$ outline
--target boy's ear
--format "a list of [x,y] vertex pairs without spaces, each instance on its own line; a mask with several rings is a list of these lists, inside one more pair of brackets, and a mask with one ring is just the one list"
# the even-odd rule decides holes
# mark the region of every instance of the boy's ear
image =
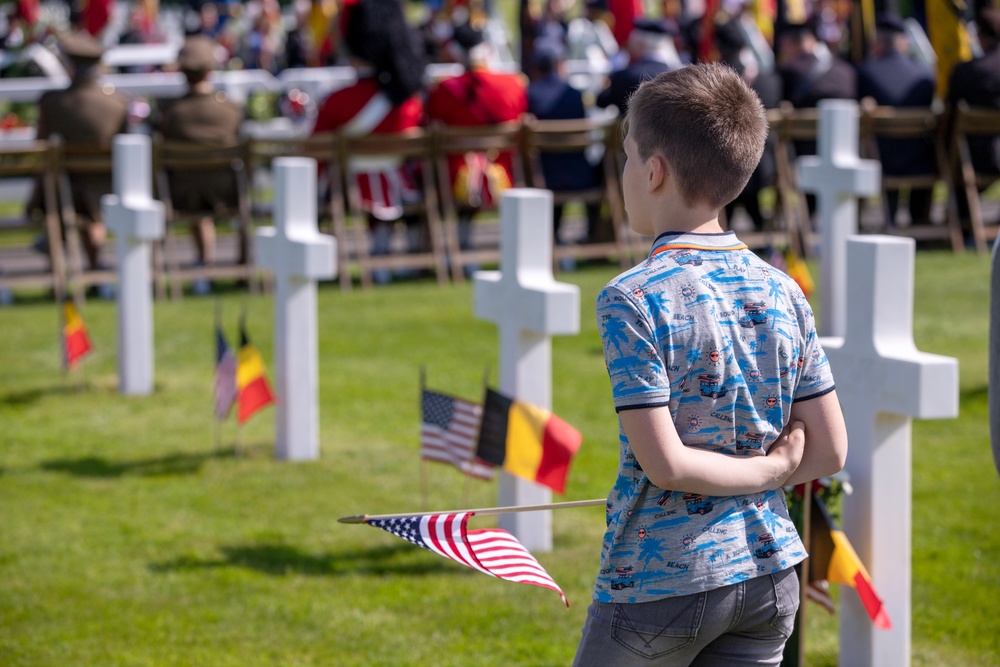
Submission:
[[667,180],[670,174],[670,166],[665,157],[659,154],[654,154],[647,162],[647,187],[649,192],[652,193],[661,187]]

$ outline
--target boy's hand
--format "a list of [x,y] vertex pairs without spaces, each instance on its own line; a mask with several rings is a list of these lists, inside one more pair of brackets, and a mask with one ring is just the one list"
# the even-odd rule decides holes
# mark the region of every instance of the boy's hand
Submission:
[[802,460],[804,449],[805,436],[804,432],[805,424],[800,421],[792,421],[787,425],[778,438],[771,446],[767,454],[768,459],[774,458],[781,466],[781,479],[785,480],[797,469]]

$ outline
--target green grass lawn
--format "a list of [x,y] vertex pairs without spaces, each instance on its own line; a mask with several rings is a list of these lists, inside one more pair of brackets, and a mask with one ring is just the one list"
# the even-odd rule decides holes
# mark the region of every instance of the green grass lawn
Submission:
[[[554,515],[554,551],[538,556],[573,604],[567,611],[554,592],[485,577],[373,528],[336,523],[336,517],[353,514],[492,505],[496,499],[496,483],[470,482],[445,465],[427,467],[428,498],[424,499],[418,450],[420,366],[426,366],[429,386],[478,400],[484,368],[496,378],[498,337],[494,326],[472,318],[472,288],[419,282],[344,294],[331,285],[319,291],[321,460],[310,464],[273,461],[273,408],[253,418],[242,433],[246,456],[235,457],[236,426],[226,423],[217,449],[211,413],[215,298],[156,303],[156,392],[148,397],[121,397],[115,388],[115,307],[91,300],[83,310],[96,350],[71,377],[60,371],[56,307],[38,299],[0,312],[0,666],[211,665],[568,665],[578,640],[596,570],[604,517],[600,507],[560,511]],[[920,350],[958,357],[961,367],[960,419],[914,423],[913,652],[915,666],[1000,666],[998,480],[990,455],[987,414],[988,260],[971,255],[921,251],[917,261],[915,336]],[[593,315],[593,299],[614,268],[587,268],[560,278],[581,285],[582,332],[553,340],[554,410],[582,431],[586,440],[572,467],[566,500],[602,497],[613,482],[617,457],[617,429]],[[241,306],[247,306],[250,336],[268,361],[272,358],[271,299],[228,293],[220,298],[231,340]],[[836,619],[811,604],[806,636],[810,665],[836,665]],[[473,527],[493,525],[493,517],[473,518]]]

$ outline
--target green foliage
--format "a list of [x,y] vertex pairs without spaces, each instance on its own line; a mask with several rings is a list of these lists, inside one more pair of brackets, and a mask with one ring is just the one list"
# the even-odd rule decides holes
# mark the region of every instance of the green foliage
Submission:
[[[472,318],[472,288],[419,282],[344,294],[328,285],[319,293],[321,461],[308,464],[273,461],[273,407],[253,418],[241,433],[245,456],[235,456],[236,430],[231,421],[222,427],[218,446],[211,411],[215,298],[156,303],[156,392],[150,397],[121,397],[115,388],[115,307],[91,300],[83,310],[96,351],[69,377],[60,371],[56,306],[43,300],[0,310],[0,369],[0,665],[171,665],[567,665],[573,656],[596,572],[605,516],[599,508],[560,511],[554,517],[554,551],[539,557],[573,603],[567,612],[554,592],[490,579],[369,527],[335,523],[341,515],[493,505],[496,484],[468,481],[446,465],[421,466],[418,453],[420,366],[426,366],[429,386],[477,400],[486,368],[496,382],[498,337],[494,326]],[[986,666],[1000,663],[995,596],[1000,582],[1000,538],[993,516],[1000,490],[989,452],[986,401],[987,260],[970,255],[920,253],[917,266],[916,343],[923,350],[960,358],[963,409],[959,419],[913,424],[914,665]],[[602,497],[612,485],[617,458],[617,429],[593,314],[593,298],[615,269],[603,266],[560,276],[581,286],[582,332],[553,340],[554,410],[583,432],[585,441],[571,471],[566,500]],[[272,359],[271,300],[228,293],[220,297],[226,331],[233,343],[240,308],[247,306],[249,335],[266,360]],[[836,621],[811,604],[806,637],[810,665],[836,665]],[[492,516],[472,519],[475,527],[493,525]]]

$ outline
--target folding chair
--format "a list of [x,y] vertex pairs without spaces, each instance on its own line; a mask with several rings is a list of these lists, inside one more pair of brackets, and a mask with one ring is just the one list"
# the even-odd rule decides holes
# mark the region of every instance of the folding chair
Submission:
[[[872,98],[865,98],[861,103],[861,153],[863,157],[880,161],[879,140],[925,140],[934,147],[934,166],[926,172],[901,175],[890,175],[882,171],[882,203],[884,221],[889,221],[888,192],[902,188],[931,190],[940,182],[946,182],[946,160],[943,149],[942,132],[942,115],[927,108],[898,108],[878,106]],[[963,244],[961,230],[955,217],[946,213],[943,224],[912,222],[909,226],[898,227],[883,223],[878,232],[888,234],[907,236],[920,240],[939,239],[949,240],[955,252],[963,252]]]
[[[171,296],[179,299],[183,294],[183,282],[193,280],[234,279],[246,281],[252,294],[257,294],[259,277],[253,259],[252,234],[247,182],[247,166],[249,162],[249,143],[244,141],[228,146],[216,146],[157,139],[154,143],[155,188],[165,207],[165,235],[162,245],[162,254],[158,268],[158,289],[162,291],[163,282],[169,282]],[[210,216],[217,228],[220,220],[231,219],[236,236],[236,256],[210,263],[183,262],[175,229],[179,224],[196,222]],[[210,201],[204,195],[180,197],[191,193],[178,192],[181,186],[175,178],[182,175],[188,177],[203,177],[206,182],[219,184],[219,196]]]
[[522,158],[520,154],[522,122],[518,120],[495,125],[466,127],[437,124],[432,126],[434,160],[437,181],[440,185],[441,201],[449,259],[454,282],[464,282],[464,266],[470,264],[497,263],[500,257],[499,242],[493,243],[488,247],[472,248],[462,248],[459,237],[458,206],[454,195],[449,167],[449,156],[471,153],[482,153],[493,159],[506,152],[511,155],[513,187],[523,187],[525,183]]
[[[4,245],[3,260],[0,260],[0,290],[7,291],[20,287],[38,286],[51,288],[57,301],[62,302],[66,292],[67,269],[59,217],[53,165],[54,153],[46,141],[36,141],[28,145],[11,147],[0,150],[0,179],[5,182],[30,179],[34,182],[41,218],[35,217],[35,210],[26,210],[16,218],[0,221],[0,233],[26,237],[27,243]],[[44,237],[48,266],[43,269],[33,267],[27,256],[38,254],[30,243],[40,235]]]
[[[1000,179],[1000,174],[981,171],[977,171],[970,148],[969,137],[992,138],[995,146],[1000,140],[1000,110],[992,108],[978,107],[969,107],[965,101],[959,101],[954,111],[951,163],[953,171],[957,176],[958,181],[953,187],[961,187],[968,203],[970,223],[973,238],[977,252],[983,254],[988,251],[987,242],[997,237],[1000,225],[985,225],[980,198],[980,192]],[[949,190],[949,212],[957,218],[958,212],[955,190]]]
[[[616,157],[610,154],[608,134],[620,131],[617,119],[540,120],[532,116],[526,116],[524,124],[523,135],[525,164],[528,181],[533,187],[552,190],[554,205],[562,205],[573,201],[600,206],[607,200],[609,207],[612,238],[591,243],[554,246],[555,267],[562,258],[584,259],[617,257],[622,268],[630,267],[632,258],[629,246],[628,229],[625,219]],[[601,151],[603,178],[590,188],[571,190],[555,190],[547,185],[542,165],[542,154],[581,154],[596,147]]]
[[52,168],[55,176],[60,212],[66,244],[67,266],[67,282],[78,302],[84,302],[87,287],[94,285],[111,284],[117,280],[116,271],[101,264],[87,267],[83,255],[83,245],[78,224],[77,208],[85,208],[95,224],[103,224],[100,208],[100,196],[112,193],[112,146],[88,146],[63,143],[59,137],[54,137],[49,140],[53,150]]
[[[434,269],[438,284],[448,282],[447,255],[444,227],[441,219],[433,159],[433,137],[427,130],[415,128],[400,133],[353,136],[339,134],[337,138],[337,158],[331,165],[331,196],[334,233],[338,240],[338,260],[341,288],[348,291],[352,285],[352,273],[348,268],[356,264],[363,289],[372,287],[374,270]],[[410,252],[408,248],[401,248],[392,228],[388,254],[372,254],[370,248],[373,240],[369,223],[369,213],[365,208],[357,174],[373,168],[377,175],[382,169],[395,178],[395,168],[405,162],[414,167],[415,182],[408,184],[416,196],[410,201],[400,201],[399,218],[415,215],[421,216],[429,245],[425,250]]]
[[775,146],[777,179],[775,212],[779,212],[789,245],[805,256],[813,256],[813,244],[810,215],[804,194],[798,190],[795,162],[796,155],[795,142],[815,142],[817,138],[818,110],[814,108],[795,109],[787,100],[779,108],[768,111],[770,130],[778,138]]

